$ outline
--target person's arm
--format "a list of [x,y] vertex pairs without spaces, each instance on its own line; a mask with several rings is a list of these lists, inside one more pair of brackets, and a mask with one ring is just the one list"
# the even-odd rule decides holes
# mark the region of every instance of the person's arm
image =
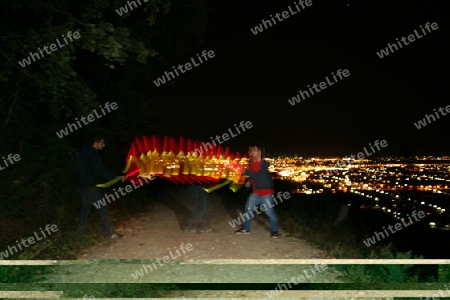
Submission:
[[261,163],[261,167],[259,171],[257,172],[250,171],[249,169],[244,169],[244,174],[245,174],[250,177],[249,178],[257,181],[263,179],[263,178],[267,178],[267,174],[269,173],[268,169],[269,165],[268,162],[267,162],[263,160]]
[[109,181],[113,179],[119,175],[115,175],[108,171],[102,168],[104,167],[102,165],[101,167],[98,174],[99,176],[108,181]]
[[110,181],[108,180],[112,180],[118,176],[117,174],[117,176],[110,172],[105,170],[106,169],[101,169],[99,173],[98,174],[100,177],[104,179]]
[[113,179],[117,176],[108,171],[104,169],[100,156],[98,155],[94,163],[94,168],[96,175],[108,181],[112,180]]
[[247,188],[249,188],[251,184],[250,178],[248,178],[250,177],[246,178],[244,186]]

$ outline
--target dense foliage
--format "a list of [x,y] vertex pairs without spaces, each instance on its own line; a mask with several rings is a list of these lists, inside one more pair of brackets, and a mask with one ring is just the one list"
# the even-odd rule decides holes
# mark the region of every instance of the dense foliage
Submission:
[[[183,58],[192,56],[202,42],[208,18],[208,9],[204,0],[192,0],[174,3],[169,0],[159,0],[141,1],[142,5],[121,16],[115,11],[128,3],[120,0],[102,0],[82,1],[64,0],[20,1],[4,0],[0,14],[1,29],[0,66],[0,157],[7,158],[8,154],[18,154],[21,158],[0,171],[0,225],[2,232],[0,239],[0,249],[4,249],[17,239],[29,236],[41,226],[56,223],[61,230],[71,230],[74,224],[79,203],[71,175],[67,170],[67,161],[89,135],[98,132],[106,135],[108,148],[104,152],[106,162],[114,172],[121,172],[129,145],[135,134],[157,134],[165,124],[159,112],[152,110],[152,103],[159,101],[149,83],[159,74]],[[60,138],[55,134],[69,124],[88,116],[95,110],[100,113],[100,105],[116,102],[118,108]],[[68,39],[69,31],[75,37],[74,32],[79,32],[79,39]],[[31,63],[27,65],[22,62],[28,58]],[[37,53],[30,60],[29,53]],[[56,43],[57,49],[49,47]],[[1,158],[1,167],[6,166]]]

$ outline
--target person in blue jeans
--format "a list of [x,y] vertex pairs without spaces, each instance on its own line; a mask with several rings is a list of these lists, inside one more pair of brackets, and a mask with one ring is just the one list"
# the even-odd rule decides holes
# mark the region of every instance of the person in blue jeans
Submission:
[[278,228],[278,218],[274,208],[275,204],[274,197],[274,188],[272,176],[268,169],[270,164],[264,159],[264,147],[259,144],[250,144],[248,152],[250,161],[248,169],[244,169],[243,173],[247,175],[248,179],[244,186],[248,188],[251,187],[252,189],[245,206],[244,221],[242,228],[234,232],[237,234],[250,234],[250,226],[255,213],[259,214],[258,208],[266,214],[270,221],[270,233],[271,237],[275,238],[279,237]]
[[[98,151],[100,151],[106,146],[103,138],[99,137],[94,137],[89,144],[84,145],[77,156],[76,166],[74,171],[77,176],[77,190],[81,197],[81,205],[79,221],[77,227],[77,233],[80,235],[86,234],[88,221],[94,203],[103,198],[104,196],[96,186],[98,180],[101,178],[106,181],[111,180],[117,176],[103,169],[102,161]],[[112,224],[107,206],[101,205],[96,209],[101,219],[104,238],[117,238],[123,235],[114,232]],[[122,183],[126,180],[125,176],[122,177]]]
[[190,194],[195,200],[195,209],[193,213],[189,217],[187,221],[187,227],[185,228],[185,232],[193,233],[197,233],[197,227],[200,232],[213,232],[210,226],[211,220],[212,206],[210,196],[203,188],[202,184],[194,183],[196,184],[188,185],[188,189]]

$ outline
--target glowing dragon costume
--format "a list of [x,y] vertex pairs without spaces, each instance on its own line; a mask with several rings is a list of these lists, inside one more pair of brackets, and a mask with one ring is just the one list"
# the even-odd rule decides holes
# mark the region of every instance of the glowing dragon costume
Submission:
[[[216,147],[214,144],[195,141],[181,137],[177,138],[166,136],[162,138],[157,136],[138,136],[132,143],[126,161],[126,166],[123,172],[128,179],[135,184],[142,185],[142,181],[138,178],[147,178],[151,180],[155,177],[164,178],[178,184],[185,184],[217,182],[218,184],[212,187],[205,189],[208,193],[229,184],[231,189],[235,192],[243,185],[247,176],[242,173],[243,168],[248,167],[248,159],[245,155],[241,157],[240,153],[232,154],[227,146],[224,150],[220,145]],[[109,182],[97,185],[99,187],[107,187],[121,180],[121,175]],[[222,179],[226,180],[219,184]]]

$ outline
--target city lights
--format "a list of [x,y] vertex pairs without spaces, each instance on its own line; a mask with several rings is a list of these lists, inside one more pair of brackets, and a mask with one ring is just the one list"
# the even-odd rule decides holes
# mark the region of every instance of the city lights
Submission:
[[[296,186],[291,192],[297,194],[303,194],[310,195],[324,193],[353,193],[361,197],[361,202],[356,206],[362,209],[372,209],[382,211],[398,219],[418,207],[424,210],[430,228],[445,230],[450,230],[449,198],[450,192],[449,184],[450,178],[448,171],[450,163],[450,157],[416,157],[414,163],[407,162],[389,157],[385,157],[374,159],[349,160],[345,158],[321,158],[317,157],[307,158],[293,156],[295,157],[270,157],[271,171],[278,175],[278,179],[292,181]],[[337,167],[338,163],[344,160],[349,161]]]

